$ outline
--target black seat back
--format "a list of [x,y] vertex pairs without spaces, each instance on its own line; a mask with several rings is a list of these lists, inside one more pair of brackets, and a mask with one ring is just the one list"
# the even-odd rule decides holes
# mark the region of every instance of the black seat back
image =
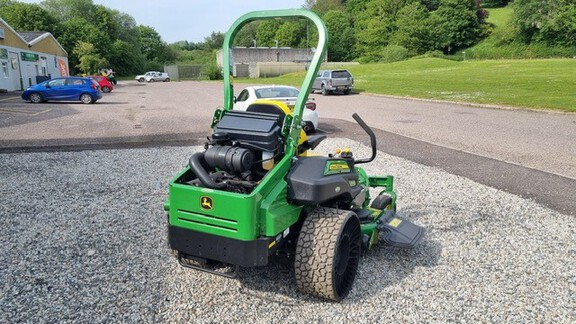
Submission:
[[275,105],[266,103],[254,103],[249,106],[246,111],[251,112],[257,112],[271,114],[277,115],[279,116],[279,120],[283,121],[285,119],[286,115],[282,109]]

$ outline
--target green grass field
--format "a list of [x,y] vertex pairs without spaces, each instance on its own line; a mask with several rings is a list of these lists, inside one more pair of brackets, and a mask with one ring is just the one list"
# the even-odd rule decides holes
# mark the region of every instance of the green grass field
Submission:
[[496,28],[503,26],[505,26],[510,20],[512,18],[513,10],[510,6],[506,6],[508,7],[498,8],[494,8],[488,9],[489,15],[489,16],[486,20],[486,21],[495,25],[496,25]]
[[[345,67],[355,76],[355,91],[369,93],[476,103],[576,112],[576,59],[507,60],[483,60],[455,61],[433,58],[424,58],[392,63],[366,64]],[[305,72],[298,72],[275,78],[262,79],[236,80],[242,82],[268,84],[287,84],[300,87]]]

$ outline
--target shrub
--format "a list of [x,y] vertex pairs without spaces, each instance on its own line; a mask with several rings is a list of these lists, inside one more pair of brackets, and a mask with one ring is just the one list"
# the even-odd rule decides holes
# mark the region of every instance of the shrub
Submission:
[[220,66],[215,63],[210,63],[212,64],[205,65],[203,69],[203,74],[207,76],[209,80],[221,80],[223,79],[222,70]]
[[405,60],[409,57],[409,51],[405,47],[397,45],[389,45],[384,47],[379,51],[373,51],[359,58],[360,63],[367,63],[376,62],[387,63]]

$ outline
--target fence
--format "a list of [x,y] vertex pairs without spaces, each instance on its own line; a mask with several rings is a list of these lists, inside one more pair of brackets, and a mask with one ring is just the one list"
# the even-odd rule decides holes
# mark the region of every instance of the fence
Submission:
[[183,79],[195,79],[197,80],[202,79],[206,79],[202,72],[204,66],[200,65],[170,65],[168,66],[164,66],[164,71],[169,74],[170,78],[175,81],[179,81]]
[[[255,72],[250,69],[250,77],[260,78],[273,77],[289,73],[301,71],[306,71],[308,67],[309,63],[305,62],[304,63],[286,62],[256,62]],[[323,62],[321,68],[322,69],[330,69],[337,68],[342,66],[351,65],[358,65],[358,62]]]

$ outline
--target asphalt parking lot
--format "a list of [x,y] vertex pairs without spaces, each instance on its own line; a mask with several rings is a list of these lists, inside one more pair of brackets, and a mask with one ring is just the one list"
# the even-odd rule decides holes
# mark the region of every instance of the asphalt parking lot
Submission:
[[[576,229],[574,222],[576,183],[572,176],[573,156],[574,115],[557,115],[445,105],[443,112],[434,114],[441,104],[356,95],[344,98],[315,96],[320,110],[320,129],[333,137],[320,148],[324,153],[347,145],[360,155],[367,155],[366,135],[349,121],[352,106],[376,129],[381,156],[367,170],[372,173],[396,175],[400,214],[427,228],[427,237],[418,248],[407,252],[380,246],[363,257],[359,277],[349,299],[340,304],[326,303],[302,294],[294,288],[292,268],[280,264],[265,268],[242,269],[240,280],[229,280],[182,268],[171,258],[165,244],[165,216],[161,207],[167,193],[167,183],[205,139],[214,108],[222,104],[221,83],[195,82],[144,84],[125,82],[93,106],[76,103],[27,104],[11,93],[0,96],[0,308],[0,322],[203,322],[252,320],[256,322],[351,322],[445,322],[449,321],[514,322],[576,322],[576,263]],[[510,121],[500,120],[514,115],[530,129],[533,118],[541,123],[528,134],[513,129],[509,141],[479,144],[509,133],[491,134]],[[461,147],[447,140],[445,124],[434,134],[433,116],[452,116],[454,139],[461,139]],[[525,149],[549,123],[556,129],[546,130],[540,151]],[[479,125],[458,125],[477,118]],[[546,144],[557,137],[560,144]]]

